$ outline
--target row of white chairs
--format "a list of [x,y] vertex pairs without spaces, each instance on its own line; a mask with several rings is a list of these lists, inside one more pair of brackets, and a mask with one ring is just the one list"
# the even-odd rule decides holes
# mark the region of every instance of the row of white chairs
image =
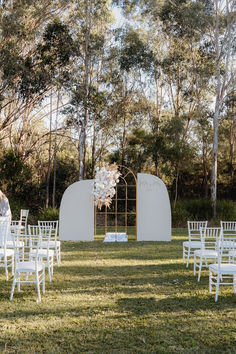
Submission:
[[194,256],[194,274],[195,276],[198,269],[198,281],[200,281],[202,267],[209,268],[209,291],[212,292],[212,286],[216,287],[215,301],[218,301],[219,287],[221,285],[233,285],[233,290],[236,294],[236,221],[221,221],[221,227],[207,227],[208,221],[188,221],[188,229],[189,239],[190,240],[183,242],[183,262],[187,261],[186,267],[188,267],[190,257]]
[[[0,266],[5,267],[6,278],[8,281],[8,268],[11,267],[14,276],[10,300],[12,300],[16,283],[19,292],[21,283],[36,283],[38,294],[38,301],[41,301],[40,284],[43,286],[43,292],[45,292],[45,264],[48,270],[49,280],[50,282],[52,279],[54,254],[56,258],[59,267],[61,260],[60,241],[57,240],[58,221],[39,221],[37,225],[28,225],[28,233],[22,233],[22,228],[12,227],[8,218],[0,217]],[[9,242],[9,233],[13,237]]]

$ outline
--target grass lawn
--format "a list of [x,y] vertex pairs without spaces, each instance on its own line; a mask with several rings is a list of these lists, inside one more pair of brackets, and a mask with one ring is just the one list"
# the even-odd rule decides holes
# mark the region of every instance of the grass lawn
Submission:
[[193,263],[188,270],[182,263],[182,242],[187,239],[186,229],[173,230],[172,243],[136,242],[110,244],[96,241],[89,243],[62,243],[62,264],[59,269],[56,265],[52,284],[46,281],[46,294],[42,296],[42,303],[36,303],[36,288],[26,284],[20,293],[15,292],[13,302],[9,301],[12,279],[6,283],[3,267],[0,274],[0,353],[236,353],[236,296],[232,291],[232,287],[221,287],[218,303],[214,302],[214,294],[208,293],[208,272],[204,270],[200,284],[193,275]]

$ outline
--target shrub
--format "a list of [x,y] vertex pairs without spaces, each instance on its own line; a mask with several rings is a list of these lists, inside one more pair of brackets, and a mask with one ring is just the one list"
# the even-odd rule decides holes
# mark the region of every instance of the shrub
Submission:
[[186,209],[181,206],[180,203],[177,203],[175,208],[172,207],[172,227],[181,227],[185,225],[186,225],[187,221],[190,217]]
[[186,227],[187,220],[207,220],[210,222],[209,225],[215,226],[219,225],[220,220],[231,221],[236,220],[236,202],[229,200],[217,200],[217,219],[213,221],[212,218],[212,211],[211,204],[210,200],[202,199],[196,199],[192,200],[183,200],[177,201],[175,209],[172,205],[172,227]]
[[50,207],[49,207],[41,210],[38,216],[38,220],[43,220],[47,221],[59,220],[59,209]]

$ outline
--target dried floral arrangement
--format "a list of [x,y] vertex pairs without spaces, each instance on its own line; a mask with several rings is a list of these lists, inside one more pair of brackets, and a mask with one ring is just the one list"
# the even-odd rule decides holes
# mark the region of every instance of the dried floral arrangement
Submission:
[[108,166],[104,166],[100,168],[96,167],[96,174],[94,184],[94,188],[93,192],[95,204],[100,209],[101,209],[103,205],[110,207],[111,201],[112,203],[112,198],[115,194],[115,187],[118,182],[119,182],[119,178],[121,174],[118,170],[118,167],[115,162],[114,164]]

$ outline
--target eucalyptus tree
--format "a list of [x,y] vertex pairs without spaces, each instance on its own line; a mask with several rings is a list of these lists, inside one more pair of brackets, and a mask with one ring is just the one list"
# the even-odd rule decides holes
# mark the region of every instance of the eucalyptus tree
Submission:
[[[1,30],[0,55],[0,69],[1,75],[0,84],[1,106],[1,123],[0,130],[3,135],[9,126],[22,117],[25,111],[29,109],[29,106],[36,106],[44,96],[51,78],[50,76],[54,74],[52,66],[49,71],[48,59],[50,55],[45,56],[46,43],[49,44],[50,39],[46,37],[42,39],[42,33],[54,15],[60,15],[64,8],[59,1],[46,1],[43,3],[39,1],[22,1],[18,0],[11,3],[4,1],[0,7],[0,26]],[[57,50],[57,58],[54,54],[54,59],[59,59],[54,64],[54,68],[61,62],[61,58]],[[53,48],[46,47],[48,51]],[[56,46],[54,52],[56,55]],[[51,60],[53,56],[51,52]],[[43,40],[44,44],[40,43]]]
[[214,0],[213,2],[212,21],[209,29],[209,33],[215,53],[215,97],[214,118],[213,122],[214,132],[213,144],[212,161],[211,199],[213,211],[213,217],[216,218],[217,183],[217,167],[218,145],[219,118],[224,99],[227,94],[232,78],[230,75],[230,63],[233,58],[233,52],[235,44],[236,25],[235,24],[236,15],[235,8],[235,0]]
[[[102,109],[102,102],[106,103],[102,77],[104,76],[103,67],[105,54],[104,53],[104,46],[107,39],[108,31],[108,27],[111,21],[111,11],[109,7],[109,1],[103,0],[85,0],[83,1],[75,1],[73,16],[71,16],[71,32],[77,47],[77,56],[72,69],[70,78],[65,86],[67,91],[71,98],[69,107],[65,111],[67,118],[67,125],[72,126],[76,129],[78,138],[78,151],[79,169],[78,178],[83,179],[86,173],[85,166],[88,138],[88,132],[91,126],[94,126],[93,143],[93,149],[95,149],[96,128],[96,116],[99,116]],[[93,166],[94,164],[94,156],[93,158]]]

